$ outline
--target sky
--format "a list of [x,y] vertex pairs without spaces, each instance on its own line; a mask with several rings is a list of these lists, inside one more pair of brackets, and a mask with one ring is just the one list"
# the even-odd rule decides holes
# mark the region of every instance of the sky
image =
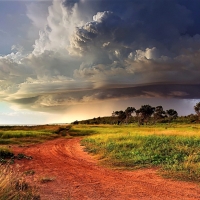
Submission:
[[33,124],[68,123],[77,120],[92,118],[102,116],[110,116],[114,110],[124,110],[129,106],[139,109],[141,105],[148,104],[155,106],[162,105],[165,110],[171,108],[176,109],[179,115],[186,115],[194,113],[194,105],[200,101],[200,1],[196,0],[73,0],[5,0],[0,0],[0,124]]

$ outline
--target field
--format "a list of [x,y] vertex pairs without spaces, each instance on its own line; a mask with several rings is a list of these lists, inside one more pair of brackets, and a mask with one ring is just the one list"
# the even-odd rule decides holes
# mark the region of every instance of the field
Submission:
[[102,164],[117,168],[136,169],[140,168],[159,167],[161,174],[165,176],[183,180],[200,181],[200,125],[185,125],[173,124],[171,125],[167,125],[147,126],[139,127],[135,125],[123,126],[78,126],[73,128],[77,131],[84,132],[89,134],[93,133],[93,135],[85,137],[82,141],[82,145],[84,145],[89,153],[96,155],[101,160]]
[[[146,125],[138,127],[136,124],[126,125],[94,125],[52,126],[46,125],[42,126],[4,127],[0,127],[0,198],[8,200],[15,199],[32,200],[30,199],[40,200],[39,187],[43,199],[52,197],[60,198],[64,196],[67,199],[79,199],[81,195],[94,195],[92,191],[95,191],[97,196],[105,195],[109,200],[115,193],[121,192],[121,199],[126,198],[124,191],[127,185],[127,195],[136,195],[144,191],[147,184],[149,188],[145,195],[160,195],[152,193],[151,186],[153,184],[159,188],[161,184],[160,192],[168,184],[171,188],[168,195],[183,195],[187,196],[191,191],[186,188],[197,187],[194,185],[185,186],[181,189],[182,183],[169,182],[165,180],[162,185],[157,175],[161,175],[174,180],[182,180],[196,183],[200,181],[200,124],[172,124]],[[109,188],[118,186],[112,194],[107,189],[107,183],[111,184]],[[26,181],[27,177],[36,180],[33,185]],[[143,182],[136,193],[135,188],[142,178]],[[199,193],[198,189],[194,189],[196,193],[190,193],[196,198]],[[16,167],[18,165],[22,166],[16,174]],[[96,183],[101,184],[101,187],[96,188]],[[64,183],[57,188],[58,182]],[[29,160],[29,155],[33,156],[33,160]],[[81,186],[77,191],[77,182]],[[136,185],[132,182],[132,178],[136,181]],[[83,152],[81,147],[90,154]],[[98,161],[98,167],[93,163]],[[173,187],[179,187],[179,192]],[[93,155],[92,161],[89,155]],[[105,174],[103,180],[101,174]],[[149,176],[155,178],[149,180]],[[51,181],[51,187],[48,185]],[[186,191],[182,193],[183,188]],[[131,171],[131,175],[127,173]],[[66,191],[65,195],[62,191]],[[113,180],[117,181],[112,183]]]

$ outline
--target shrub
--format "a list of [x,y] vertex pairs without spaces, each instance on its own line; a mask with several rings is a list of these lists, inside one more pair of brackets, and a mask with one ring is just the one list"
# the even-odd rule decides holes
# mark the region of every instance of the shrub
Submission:
[[0,159],[6,159],[10,158],[14,156],[14,154],[7,149],[5,148],[0,148]]

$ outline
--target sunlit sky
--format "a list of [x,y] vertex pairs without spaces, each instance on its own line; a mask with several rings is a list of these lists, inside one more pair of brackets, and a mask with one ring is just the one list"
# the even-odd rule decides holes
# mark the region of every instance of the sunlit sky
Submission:
[[102,116],[109,116],[115,110],[125,110],[129,105],[139,109],[141,105],[148,104],[155,106],[161,105],[166,109],[172,108],[178,111],[179,115],[187,115],[194,112],[193,106],[200,101],[200,6],[200,0],[115,0],[26,0],[0,1],[0,124],[35,124],[62,123]]

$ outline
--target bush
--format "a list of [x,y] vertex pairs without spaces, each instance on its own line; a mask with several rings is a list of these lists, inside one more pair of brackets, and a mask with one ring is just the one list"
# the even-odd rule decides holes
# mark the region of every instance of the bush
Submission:
[[9,149],[4,148],[2,149],[1,147],[0,152],[0,159],[8,159],[13,157],[15,155],[13,153],[8,150]]

